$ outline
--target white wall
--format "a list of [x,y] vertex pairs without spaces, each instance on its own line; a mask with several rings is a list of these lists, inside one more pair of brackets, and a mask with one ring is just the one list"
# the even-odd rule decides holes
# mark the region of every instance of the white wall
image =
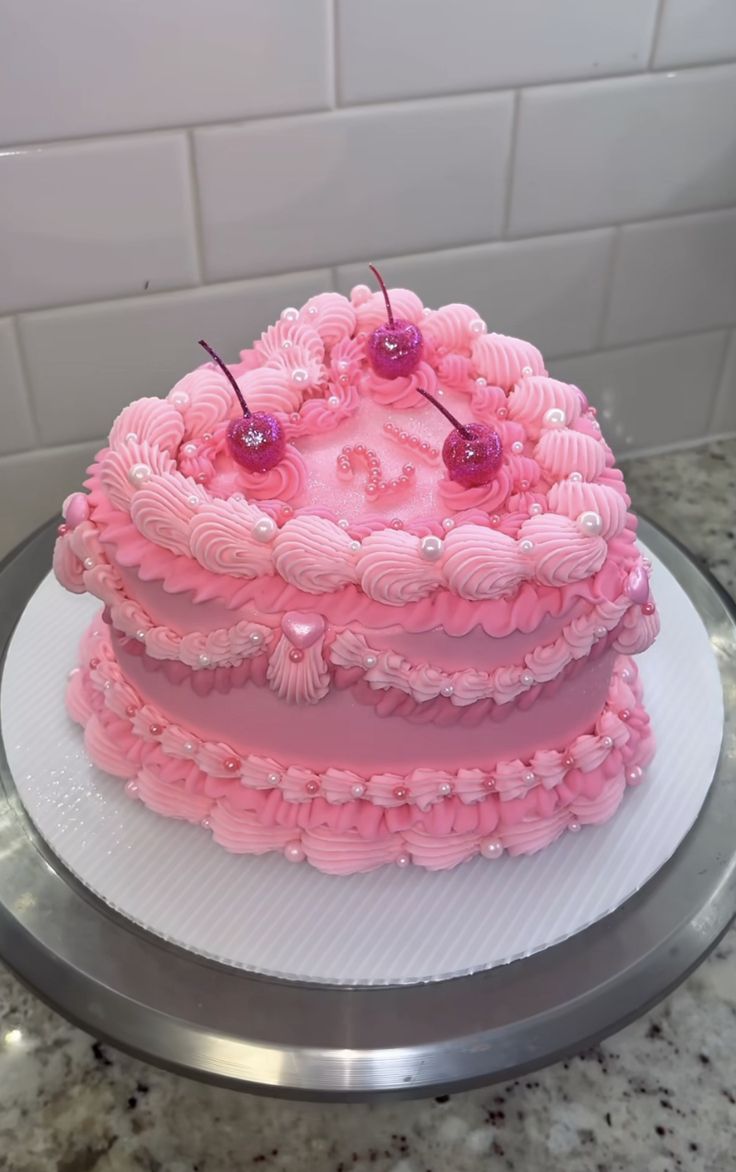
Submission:
[[544,349],[554,373],[580,382],[600,406],[619,451],[678,443],[736,428],[736,0],[334,0],[4,0],[0,8],[0,434],[1,547],[6,547],[55,510],[123,403],[142,394],[162,393],[199,358],[195,342],[203,333],[231,357],[286,305],[323,288],[364,281],[366,259],[382,260],[389,280],[415,287],[428,304],[467,299],[495,329],[527,335]]

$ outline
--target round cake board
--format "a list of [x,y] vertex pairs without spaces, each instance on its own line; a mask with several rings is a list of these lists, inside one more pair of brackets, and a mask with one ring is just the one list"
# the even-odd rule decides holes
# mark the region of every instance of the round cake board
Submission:
[[657,742],[657,753],[644,786],[628,791],[617,814],[605,825],[566,835],[538,855],[488,861],[479,857],[447,873],[388,867],[363,875],[335,878],[277,856],[230,856],[200,827],[160,817],[125,795],[124,783],[97,770],[86,758],[81,729],[67,717],[64,700],[67,673],[76,665],[79,639],[99,605],[93,598],[68,595],[49,574],[31,597],[12,639],[3,675],[0,705],[8,761],[21,800],[42,837],[74,875],[112,908],[152,933],[202,956],[253,972],[301,981],[362,985],[428,982],[484,970],[530,955],[566,939],[610,913],[632,895],[667,862],[697,818],[716,769],[723,729],[723,700],[718,671],[703,622],[672,574],[650,553],[663,634],[638,661]]

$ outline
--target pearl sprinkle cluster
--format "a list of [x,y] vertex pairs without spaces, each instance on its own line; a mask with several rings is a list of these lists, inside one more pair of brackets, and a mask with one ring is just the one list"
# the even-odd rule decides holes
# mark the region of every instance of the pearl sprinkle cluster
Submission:
[[360,442],[354,445],[345,445],[337,458],[337,477],[345,482],[353,478],[356,463],[363,463],[369,472],[364,491],[368,500],[374,500],[378,498],[405,492],[413,481],[416,474],[415,466],[410,463],[403,465],[401,473],[398,477],[388,480],[384,478],[381,460],[377,453]]

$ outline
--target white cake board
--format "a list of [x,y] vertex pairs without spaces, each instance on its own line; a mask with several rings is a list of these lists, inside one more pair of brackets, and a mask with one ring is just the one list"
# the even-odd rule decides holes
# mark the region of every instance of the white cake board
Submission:
[[86,758],[81,731],[66,714],[64,699],[67,672],[76,664],[80,637],[99,605],[93,598],[68,595],[49,574],[31,598],[13,635],[3,676],[0,707],[9,766],[24,806],[46,842],[73,874],[114,909],[160,937],[211,959],[251,971],[291,979],[338,984],[397,984],[445,979],[498,966],[561,942],[614,910],[649,880],[673,854],[699,813],[714,774],[723,730],[723,697],[718,672],[705,629],[690,600],[667,569],[651,554],[663,635],[639,661],[658,748],[645,785],[628,792],[616,816],[608,824],[565,836],[538,855],[489,861],[479,857],[447,873],[389,867],[364,875],[333,877],[274,855],[255,857],[228,855],[202,828],[160,817],[125,795],[123,782],[99,772]]

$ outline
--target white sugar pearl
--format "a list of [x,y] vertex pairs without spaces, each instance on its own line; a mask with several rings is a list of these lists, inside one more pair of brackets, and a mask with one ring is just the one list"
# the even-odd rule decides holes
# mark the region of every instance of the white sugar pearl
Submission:
[[141,642],[144,642],[146,638],[146,632],[143,628],[136,631],[135,636],[136,639]]
[[485,839],[481,845],[480,852],[486,859],[498,859],[503,853],[503,845],[499,839]]
[[631,784],[636,785],[641,781],[643,774],[642,768],[638,766],[634,766],[627,769],[626,773],[627,781]]
[[362,797],[365,793],[366,788],[364,784],[360,783],[355,783],[351,788],[351,794],[354,798],[358,799]]
[[277,526],[271,517],[261,517],[253,526],[251,531],[254,538],[258,541],[265,543],[270,542],[276,534]]
[[442,520],[442,526],[445,530],[449,530],[455,527],[455,523],[454,519],[448,517]]
[[281,348],[284,349],[289,349],[292,347],[292,343],[290,339],[285,339],[281,344]]
[[137,433],[131,431],[131,432],[127,433],[125,437],[126,442],[138,442],[138,437]]
[[455,690],[453,684],[449,683],[442,686],[440,690],[442,696],[449,697],[453,695]]
[[601,516],[597,512],[591,511],[585,511],[577,517],[577,525],[580,530],[591,535],[600,535],[603,527],[603,521]]
[[613,739],[609,736],[604,736],[602,739],[602,746],[607,749],[611,749],[613,746]]
[[211,662],[210,658],[207,654],[203,653],[198,656],[198,663],[200,667],[205,668],[209,666]]
[[333,409],[339,407],[339,398],[336,396],[330,396],[327,400],[328,406]]
[[349,519],[342,518],[337,521],[338,526],[343,529],[347,529],[349,526]]
[[376,656],[370,654],[365,656],[363,660],[363,664],[366,669],[371,669],[376,666],[378,661]]
[[311,304],[307,310],[308,315],[312,316],[316,316],[319,311],[317,306]]
[[260,645],[263,641],[263,636],[260,632],[254,631],[249,636],[249,641],[254,645]]
[[350,550],[353,552],[358,552],[361,547],[359,541],[355,540],[350,542]]
[[297,863],[303,861],[305,857],[304,853],[299,843],[294,842],[286,845],[284,852],[286,859],[291,862]]
[[534,683],[534,677],[532,673],[528,671],[525,671],[521,673],[520,682],[526,687],[531,687]]
[[542,512],[542,505],[535,501],[530,507],[530,515],[540,515]]
[[577,819],[573,818],[569,823],[568,828],[571,832],[575,833],[579,832],[581,828],[581,824]]
[[128,471],[128,479],[131,485],[135,487],[144,483],[151,477],[151,470],[149,466],[143,463],[139,463],[132,466]]
[[421,539],[420,546],[420,550],[422,557],[429,561],[436,561],[441,557],[443,549],[443,545],[442,541],[439,537],[430,535]]
[[399,868],[404,869],[410,865],[411,861],[410,857],[407,853],[402,853],[397,856],[396,864]]
[[195,749],[195,744],[191,741],[185,741],[182,746],[182,748],[185,753],[190,755],[194,753]]
[[438,785],[438,794],[444,797],[449,796],[452,792],[452,785],[448,782],[443,782]]
[[526,365],[521,368],[521,374],[525,376],[531,376],[533,373],[533,367]]
[[564,410],[558,407],[554,407],[547,410],[543,417],[543,422],[551,427],[564,427],[567,423],[567,418]]
[[569,479],[574,482],[581,482],[583,478],[581,473],[578,471],[574,471],[569,474]]
[[485,334],[487,327],[486,323],[483,319],[477,318],[471,321],[469,327],[471,331],[476,334]]
[[526,785],[533,785],[536,780],[535,775],[533,771],[526,771],[523,775],[523,780]]
[[200,498],[194,495],[190,495],[188,498],[189,505],[193,508],[197,508],[200,503]]
[[520,441],[514,441],[511,446],[512,452],[516,454],[521,454],[523,451],[523,443]]
[[487,381],[484,377],[480,376],[475,379],[476,386],[482,387],[487,385]]
[[349,362],[345,359],[338,361],[337,366],[340,371],[347,371],[349,368]]
[[182,450],[185,455],[191,457],[195,456],[197,452],[197,445],[192,442],[188,442],[184,444]]
[[605,627],[597,627],[594,632],[595,638],[599,639],[603,638],[607,633]]
[[282,312],[280,316],[282,320],[289,321],[294,321],[298,319],[299,311],[294,307],[286,307]]
[[627,682],[631,681],[632,675],[630,669],[626,668],[621,673],[621,677],[622,681]]
[[297,384],[303,384],[307,382],[309,376],[307,370],[303,368],[295,368],[292,372],[291,377],[292,381]]
[[181,408],[186,407],[189,403],[189,395],[185,392],[177,392],[170,397],[172,402],[176,407]]
[[267,781],[270,786],[274,787],[278,785],[281,779],[280,774],[274,772],[270,772],[267,777]]
[[88,570],[92,569],[95,565],[94,559],[90,557],[86,557],[83,563],[84,567]]
[[534,549],[534,545],[532,541],[528,538],[522,540],[519,545],[520,552],[527,554],[531,553]]
[[212,823],[210,817],[206,817],[201,820],[200,824],[202,828],[207,829],[205,830],[211,829]]

